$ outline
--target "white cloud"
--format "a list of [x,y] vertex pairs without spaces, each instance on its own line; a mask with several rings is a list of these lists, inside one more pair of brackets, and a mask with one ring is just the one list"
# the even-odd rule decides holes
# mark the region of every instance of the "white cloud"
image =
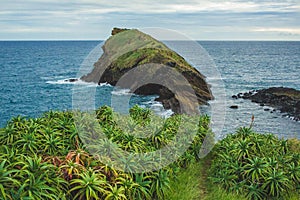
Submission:
[[44,28],[31,27],[33,28],[23,27],[12,27],[14,28],[3,29],[2,32],[6,32],[8,33],[12,32],[19,33],[56,33],[67,32],[67,30],[62,28],[58,28],[52,27],[48,28],[42,27]]
[[173,13],[175,12],[180,13],[207,12],[216,11],[239,12],[263,12],[272,11],[276,12],[300,11],[300,5],[295,1],[240,1],[236,0],[232,1],[226,0],[213,0],[215,1],[207,0],[171,1],[163,1],[133,0],[125,2],[122,0],[112,0],[108,2],[103,0],[82,0],[64,1],[54,0],[46,2],[41,0],[30,0],[25,2],[18,0],[19,1],[7,2],[0,9],[1,12],[10,11],[35,10],[33,9],[41,10],[48,9],[55,10],[59,10],[67,12],[73,12],[105,14],[115,12],[145,13]]
[[[120,12],[141,13],[153,14],[160,13],[183,13],[206,12],[218,11],[229,12],[287,12],[298,11],[300,10],[300,6],[290,1],[273,2],[266,1],[268,2],[261,1],[257,2],[251,1],[215,1],[205,0],[175,1],[136,1],[138,0],[129,1],[132,3],[124,3],[124,1],[118,1],[114,0],[108,4],[112,7],[106,8],[102,6],[107,6],[107,4],[104,4],[99,1],[89,1],[90,3],[93,2],[91,5],[101,6],[103,8],[92,9],[93,12],[102,13]],[[86,12],[87,11],[92,8],[86,8]]]
[[267,27],[263,27],[261,28],[255,28],[251,31],[258,32],[275,32],[279,33],[294,34],[300,35],[300,28],[283,28],[269,27],[265,28]]
[[[299,33],[294,29],[285,27],[295,27],[299,26],[300,16],[300,4],[299,0],[285,0],[281,1],[271,0],[231,0],[215,0],[211,1],[207,0],[154,0],[150,1],[146,0],[132,0],[128,1],[118,0],[112,0],[108,1],[100,0],[69,0],[65,1],[57,0],[16,0],[12,1],[1,2],[0,13],[0,39],[14,37],[20,37],[20,33],[37,33],[33,36],[38,36],[38,33],[46,33],[41,35],[42,38],[47,32],[52,33],[61,33],[61,36],[72,38],[81,34],[86,38],[90,37],[97,38],[105,38],[110,30],[113,26],[130,27],[144,27],[146,26],[172,28],[179,30],[200,30],[208,35],[213,33],[217,34],[219,30],[229,32],[232,30],[239,30],[243,34],[248,34],[245,32],[254,32],[258,34],[273,33]],[[277,27],[275,28],[254,28],[252,27]]]

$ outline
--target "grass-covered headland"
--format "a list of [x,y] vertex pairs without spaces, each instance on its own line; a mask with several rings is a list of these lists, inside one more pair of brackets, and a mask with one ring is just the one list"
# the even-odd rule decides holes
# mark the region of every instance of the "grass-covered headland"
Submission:
[[[299,199],[300,171],[300,142],[296,140],[287,140],[279,139],[270,134],[266,135],[254,133],[250,128],[242,128],[217,143],[212,152],[206,158],[199,160],[197,155],[205,137],[212,135],[209,126],[209,119],[206,115],[200,117],[196,132],[197,133],[187,151],[174,162],[160,170],[141,173],[130,172],[130,169],[125,172],[116,169],[98,160],[96,156],[90,154],[79,136],[79,132],[86,131],[87,137],[97,140],[97,128],[90,129],[93,124],[89,123],[88,117],[85,113],[66,111],[49,111],[39,118],[32,118],[16,117],[11,119],[4,128],[0,129],[0,199],[141,199],[231,199]],[[105,106],[96,110],[97,124],[108,140],[127,152],[151,152],[162,148],[174,139],[178,129],[180,120],[184,115],[175,115],[166,120],[161,128],[157,130],[155,122],[150,123],[149,116],[154,114],[146,109],[142,109],[136,106],[130,110],[130,120],[126,119],[128,129],[119,128],[115,120],[114,113],[110,107]],[[149,137],[135,137],[130,131],[152,131]],[[74,115],[83,119],[87,122],[79,125],[74,121]]]

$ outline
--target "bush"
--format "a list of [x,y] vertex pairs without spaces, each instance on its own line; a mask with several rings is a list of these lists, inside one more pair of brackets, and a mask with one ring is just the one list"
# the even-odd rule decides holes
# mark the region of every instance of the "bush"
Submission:
[[[208,125],[209,121],[207,117],[199,118],[202,123],[190,147],[176,162],[157,171],[140,173],[123,172],[113,168],[101,162],[95,154],[91,155],[85,147],[83,140],[90,139],[97,141],[112,143],[120,148],[129,152],[149,152],[157,150],[170,142],[175,136],[182,116],[175,115],[165,120],[156,116],[151,118],[151,125],[149,116],[153,116],[152,112],[146,109],[142,109],[136,106],[130,110],[130,118],[118,115],[108,106],[104,106],[96,110],[96,117],[91,113],[49,111],[40,118],[35,119],[20,117],[12,118],[0,132],[0,199],[163,199],[169,187],[170,176],[176,176],[177,168],[184,167],[197,158],[197,149],[199,149],[204,138],[208,132]],[[135,131],[144,131],[148,137],[140,138],[130,134]],[[130,128],[123,129],[119,127],[117,123],[122,123]],[[102,139],[103,133],[107,139]],[[163,125],[159,130],[159,125]],[[191,130],[188,126],[186,130]],[[98,152],[104,154],[106,152]]]
[[230,134],[216,145],[214,151],[214,158],[210,172],[210,178],[212,182],[220,185],[228,191],[238,194],[246,194],[248,199],[265,199],[274,198],[276,199],[285,197],[296,192],[300,183],[300,156],[299,151],[293,151],[300,147],[291,146],[287,140],[279,139],[275,136],[271,134],[261,134],[255,133],[249,128],[241,128],[234,134]]

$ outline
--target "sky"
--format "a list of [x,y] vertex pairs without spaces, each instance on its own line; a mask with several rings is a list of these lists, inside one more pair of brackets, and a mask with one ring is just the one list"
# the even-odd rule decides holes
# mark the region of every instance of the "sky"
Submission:
[[139,28],[152,27],[164,28],[177,31],[194,40],[300,40],[300,0],[254,0],[250,1],[244,0],[215,0],[211,1],[205,0],[125,0],[111,0],[107,1],[101,0],[0,0],[0,40],[103,40],[108,38],[113,27]]

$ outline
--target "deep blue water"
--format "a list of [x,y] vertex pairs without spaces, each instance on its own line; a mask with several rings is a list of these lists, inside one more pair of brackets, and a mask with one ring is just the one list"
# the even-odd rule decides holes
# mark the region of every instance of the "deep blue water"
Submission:
[[[42,113],[51,109],[58,110],[72,109],[72,90],[75,86],[71,84],[63,84],[63,79],[77,77],[82,62],[93,48],[98,45],[101,41],[45,41],[41,42],[23,41],[0,42],[0,66],[1,70],[0,77],[0,127],[5,126],[6,122],[13,116],[22,115],[33,117],[38,117]],[[221,75],[225,85],[226,93],[226,116],[223,131],[225,133],[234,131],[237,127],[249,125],[252,114],[255,114],[255,130],[262,132],[272,132],[281,136],[288,137],[296,136],[300,138],[300,123],[282,117],[282,113],[270,113],[265,111],[259,106],[248,101],[231,99],[231,95],[241,92],[274,86],[282,86],[295,88],[300,90],[300,42],[230,42],[207,41],[198,43],[209,53]],[[180,55],[187,55],[187,59],[196,67],[202,63],[190,46],[182,42],[178,42],[176,47],[180,49]],[[110,104],[111,86],[97,87],[96,106]],[[149,105],[153,108],[162,109],[152,101],[154,97],[142,97],[134,96],[131,100],[131,104],[138,103],[144,105]],[[239,105],[239,110],[232,110],[227,107],[235,104]]]

